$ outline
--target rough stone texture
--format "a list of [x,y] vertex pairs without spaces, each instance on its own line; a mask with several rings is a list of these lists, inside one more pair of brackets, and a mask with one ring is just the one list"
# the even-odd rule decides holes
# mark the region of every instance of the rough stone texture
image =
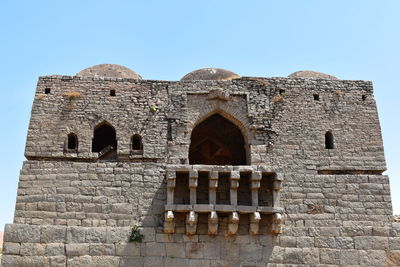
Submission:
[[[3,266],[268,266],[272,267],[311,266],[400,266],[400,224],[393,222],[388,177],[381,174],[386,168],[379,122],[371,82],[306,78],[264,78],[244,77],[227,81],[154,81],[125,78],[88,78],[76,76],[46,76],[39,79],[32,110],[25,152],[26,159],[21,169],[14,223],[5,227]],[[208,235],[207,209],[211,207],[204,202],[207,194],[196,195],[196,173],[188,161],[191,133],[195,126],[216,112],[239,128],[245,140],[246,166],[196,166],[221,172],[215,194],[217,200],[227,202],[218,213],[218,230],[215,235]],[[242,199],[257,196],[248,191],[248,185],[257,190],[257,179],[244,186],[241,179],[256,171],[267,177],[283,178],[280,193],[280,206],[284,210],[283,231],[280,235],[271,235],[272,214],[261,213],[258,235],[249,235],[250,213],[262,204],[251,205]],[[167,169],[192,168],[188,174],[177,176],[176,187],[186,178],[187,203],[182,204],[187,210],[174,213],[174,234],[165,234],[163,229],[168,192]],[[108,160],[99,160],[99,153],[91,151],[94,127],[106,122],[115,129],[117,142],[116,157]],[[195,235],[186,235],[186,215],[199,198],[203,211],[198,213]],[[263,195],[257,199],[269,208],[279,202],[274,196],[275,184],[259,186]],[[128,243],[132,225],[139,225],[144,236],[143,243]],[[240,211],[237,235],[229,236],[231,209]],[[131,139],[136,133],[142,137],[143,147],[141,151],[132,150]],[[325,135],[328,130],[334,135],[334,149],[325,149]],[[78,136],[77,149],[69,149],[67,145],[69,132]],[[231,195],[235,180],[226,174],[235,174],[240,181],[237,199]],[[242,205],[229,205],[231,200],[239,200]],[[207,191],[207,184],[202,180],[200,187]],[[115,96],[110,95],[110,90],[115,90]]]
[[123,66],[114,64],[100,64],[85,69],[77,73],[76,76],[87,77],[98,77],[119,78],[124,78],[141,79],[141,76],[137,74],[133,71]]
[[229,80],[239,78],[241,77],[237,74],[227,70],[218,68],[202,68],[204,69],[199,69],[191,72],[187,74],[183,77],[182,76],[181,81],[206,80]]
[[287,77],[294,78],[314,78],[331,79],[338,79],[334,76],[319,72],[304,70],[306,71],[298,71],[291,74]]

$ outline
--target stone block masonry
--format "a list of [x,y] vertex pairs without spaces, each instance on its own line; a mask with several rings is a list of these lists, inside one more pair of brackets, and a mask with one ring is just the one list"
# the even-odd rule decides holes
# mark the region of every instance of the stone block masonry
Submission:
[[[5,228],[2,266],[242,266],[296,267],[317,266],[322,267],[345,266],[400,266],[400,224],[393,221],[389,183],[389,178],[381,173],[386,169],[379,123],[371,82],[339,80],[331,76],[275,78],[240,77],[233,73],[211,68],[201,74],[202,81],[190,79],[195,73],[180,81],[141,80],[139,76],[124,69],[124,77],[117,77],[119,68],[114,66],[104,73],[115,73],[115,78],[72,76],[47,76],[39,78],[32,110],[25,151],[26,158],[20,174],[14,221]],[[143,242],[129,242],[132,226],[139,226],[144,237]],[[207,72],[227,79],[219,80],[203,79]],[[95,73],[97,69],[89,69],[83,73]]]

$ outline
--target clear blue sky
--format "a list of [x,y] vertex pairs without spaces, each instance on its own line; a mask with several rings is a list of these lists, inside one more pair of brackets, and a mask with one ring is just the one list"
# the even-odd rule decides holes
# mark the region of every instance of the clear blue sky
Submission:
[[129,67],[146,79],[177,80],[190,71],[204,67],[222,67],[244,76],[285,76],[299,70],[317,70],[345,79],[373,80],[385,145],[385,151],[391,183],[394,211],[400,214],[400,118],[399,68],[400,56],[400,1],[337,0],[333,1],[265,1],[182,1],[105,1],[99,0],[71,1],[2,1],[0,3],[0,115],[0,232],[5,223],[12,223],[19,172],[24,159],[23,154],[32,101],[38,76],[54,74],[72,75],[89,66],[102,63],[114,63]]

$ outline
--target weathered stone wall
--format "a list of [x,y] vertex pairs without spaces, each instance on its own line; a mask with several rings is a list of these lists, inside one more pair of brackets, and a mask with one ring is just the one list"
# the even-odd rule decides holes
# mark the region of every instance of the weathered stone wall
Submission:
[[[39,78],[29,129],[25,154],[29,159],[40,158],[69,158],[86,159],[97,158],[97,153],[90,152],[94,126],[106,120],[116,129],[119,155],[129,157],[133,160],[137,158],[179,164],[187,160],[191,131],[196,124],[211,113],[218,112],[232,121],[241,129],[249,146],[249,163],[256,164],[263,163],[285,171],[305,172],[314,173],[318,170],[373,170],[382,171],[386,169],[380,128],[371,83],[363,81],[324,80],[273,78],[245,78],[229,81],[197,81],[175,82],[145,81],[125,79],[95,79],[65,76],[51,76]],[[130,148],[132,134],[140,134],[143,139],[144,148],[143,155],[132,155]],[[78,153],[65,151],[66,136],[71,132],[77,134],[79,140]],[[332,131],[335,141],[335,150],[324,149],[324,136],[327,131]],[[226,100],[218,98],[222,91],[226,96]],[[116,90],[116,96],[110,96],[109,90]],[[319,94],[319,100],[314,100],[313,94]],[[46,88],[51,90],[49,94],[44,94]],[[156,111],[152,112],[151,107],[156,107]]]
[[3,266],[186,266],[265,266],[269,262],[268,267],[295,266],[318,266],[322,267],[345,266],[398,266],[400,247],[400,226],[397,224],[392,227],[370,227],[366,226],[344,227],[303,227],[285,228],[284,234],[278,238],[269,235],[253,236],[239,236],[235,238],[203,235],[188,236],[183,234],[168,235],[156,232],[153,228],[143,228],[144,238],[143,243],[127,243],[130,227],[92,227],[60,226],[42,226],[13,224],[6,226],[6,233],[3,260]]
[[[28,159],[21,170],[14,224],[6,226],[3,262],[4,266],[263,266],[394,266],[399,265],[400,245],[400,227],[392,224],[391,202],[388,177],[380,174],[386,169],[377,111],[370,82],[315,79],[271,78],[243,78],[230,81],[187,81],[175,82],[71,77],[67,76],[49,76],[39,78],[28,134],[25,154]],[[218,113],[236,125],[245,138],[248,165],[265,167],[284,176],[281,192],[281,205],[284,209],[283,233],[278,236],[270,235],[268,217],[263,215],[260,234],[256,236],[248,235],[249,215],[240,214],[240,228],[236,236],[227,236],[226,221],[221,217],[217,236],[206,235],[207,222],[205,217],[199,216],[197,233],[192,236],[185,235],[185,217],[177,217],[175,233],[168,235],[163,233],[164,211],[167,197],[166,168],[172,164],[189,164],[188,153],[192,128],[214,113]],[[91,152],[93,129],[105,120],[116,129],[118,145],[118,162],[97,161],[98,153]],[[140,225],[145,236],[144,243],[126,243],[132,225]],[[135,153],[131,149],[131,136],[138,133],[143,139],[143,153]],[[73,152],[66,149],[67,135],[72,132],[78,136],[78,150]],[[325,149],[325,134],[328,130],[333,134],[335,149]],[[249,192],[241,186],[239,190],[239,198],[248,199]],[[270,194],[262,200],[272,202]],[[115,90],[115,96],[110,96],[110,90]],[[199,191],[198,197],[206,199]]]

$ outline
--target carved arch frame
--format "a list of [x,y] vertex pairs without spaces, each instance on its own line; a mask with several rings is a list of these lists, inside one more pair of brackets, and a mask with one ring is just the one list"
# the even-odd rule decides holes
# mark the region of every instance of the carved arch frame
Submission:
[[253,138],[254,134],[250,129],[250,122],[247,116],[247,112],[240,111],[244,108],[243,107],[239,107],[237,101],[208,101],[208,103],[204,105],[198,105],[202,108],[196,112],[193,117],[189,121],[187,135],[189,143],[187,154],[187,158],[189,158],[189,149],[191,141],[191,137],[193,129],[202,122],[208,118],[215,114],[219,114],[237,127],[238,127],[243,136],[245,145],[246,159],[246,164],[251,166],[251,152],[250,145]]

